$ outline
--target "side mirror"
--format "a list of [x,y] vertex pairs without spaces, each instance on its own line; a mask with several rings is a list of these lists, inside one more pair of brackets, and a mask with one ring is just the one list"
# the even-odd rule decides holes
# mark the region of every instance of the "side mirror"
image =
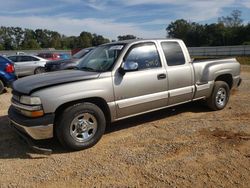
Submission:
[[126,71],[127,72],[137,71],[138,69],[138,63],[133,61],[127,61],[123,62],[119,70],[119,72],[123,75],[125,75]]

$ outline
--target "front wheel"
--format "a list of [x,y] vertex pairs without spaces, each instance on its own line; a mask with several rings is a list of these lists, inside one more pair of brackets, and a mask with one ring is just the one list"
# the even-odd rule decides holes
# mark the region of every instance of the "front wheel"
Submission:
[[222,81],[216,81],[214,85],[213,91],[211,95],[207,100],[207,104],[210,109],[215,110],[219,110],[224,109],[228,102],[230,94],[230,90],[228,84],[226,82]]
[[58,139],[62,145],[69,149],[74,150],[80,150],[88,148],[96,144],[101,138],[105,131],[106,124],[106,120],[103,111],[99,107],[92,103],[86,103],[80,103],[67,108],[61,115],[57,125],[56,126],[56,132]]

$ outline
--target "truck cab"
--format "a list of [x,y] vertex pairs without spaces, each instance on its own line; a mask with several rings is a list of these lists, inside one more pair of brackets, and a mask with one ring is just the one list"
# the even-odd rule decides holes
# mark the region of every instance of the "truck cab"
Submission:
[[229,99],[230,94],[230,90],[238,86],[241,82],[240,73],[240,65],[234,58],[228,59],[201,61],[191,61],[188,51],[183,41],[175,39],[148,39],[146,40],[133,40],[116,42],[102,45],[94,49],[84,58],[79,62],[78,70],[72,70],[55,72],[27,77],[14,82],[13,87],[13,91],[12,104],[9,110],[9,116],[11,123],[16,129],[36,140],[52,138],[57,137],[62,144],[68,148],[75,150],[86,149],[96,144],[104,133],[106,125],[112,122],[149,112],[176,105],[197,100],[203,100],[207,102],[209,108],[213,110],[221,110],[225,108]]

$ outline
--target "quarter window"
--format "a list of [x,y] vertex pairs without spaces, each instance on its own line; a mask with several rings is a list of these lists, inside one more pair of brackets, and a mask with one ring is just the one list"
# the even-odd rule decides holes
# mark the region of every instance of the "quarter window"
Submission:
[[180,43],[174,42],[162,42],[161,45],[164,52],[164,53],[168,66],[172,66],[181,65],[185,64],[185,60],[183,52],[179,44]]
[[135,45],[129,52],[125,59],[126,62],[130,62],[132,61],[138,63],[138,69],[141,70],[151,68],[161,67],[161,64],[159,55],[155,45],[152,43],[145,43],[147,44],[139,45]]
[[21,62],[32,61],[32,58],[29,56],[21,56],[20,60]]

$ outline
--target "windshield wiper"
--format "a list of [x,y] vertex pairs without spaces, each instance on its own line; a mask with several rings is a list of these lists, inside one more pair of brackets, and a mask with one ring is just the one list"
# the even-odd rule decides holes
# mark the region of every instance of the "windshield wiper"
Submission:
[[81,67],[78,69],[82,70],[89,71],[99,72],[98,71],[90,67]]

